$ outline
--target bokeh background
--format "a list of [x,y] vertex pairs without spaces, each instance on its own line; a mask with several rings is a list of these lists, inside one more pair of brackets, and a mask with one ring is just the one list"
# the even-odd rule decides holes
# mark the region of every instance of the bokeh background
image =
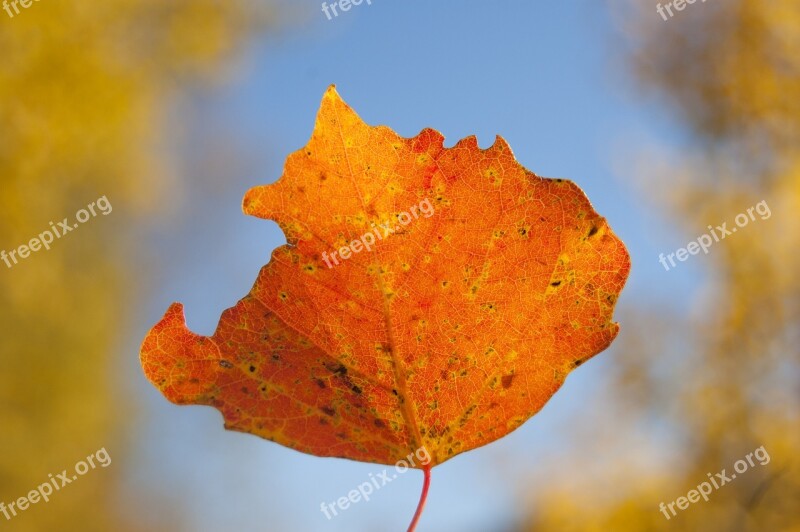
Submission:
[[[800,5],[794,0],[722,0],[693,4],[664,22],[651,1],[572,2],[374,0],[328,21],[316,0],[103,0],[43,0],[11,18],[0,10],[0,249],[11,250],[104,194],[114,209],[10,269],[0,262],[0,501],[10,502],[103,446],[114,460],[8,522],[0,514],[0,531],[404,531],[418,499],[423,475],[413,470],[329,522],[319,510],[383,469],[379,466],[307,456],[248,435],[223,431],[220,415],[211,408],[173,406],[145,380],[138,363],[139,343],[173,300],[185,303],[189,327],[211,335],[221,312],[245,294],[283,236],[275,224],[242,215],[239,204],[246,189],[278,179],[285,156],[307,142],[322,93],[331,82],[369,124],[387,124],[406,137],[430,125],[445,134],[447,147],[473,133],[486,148],[502,133],[522,164],[540,175],[569,178],[579,184],[631,251],[634,269],[616,310],[623,331],[611,348],[578,369],[540,413],[506,438],[437,466],[420,531],[653,530],[800,530],[800,252]],[[764,199],[773,213],[667,272],[657,260]],[[658,509],[762,445],[771,458],[668,521]]]

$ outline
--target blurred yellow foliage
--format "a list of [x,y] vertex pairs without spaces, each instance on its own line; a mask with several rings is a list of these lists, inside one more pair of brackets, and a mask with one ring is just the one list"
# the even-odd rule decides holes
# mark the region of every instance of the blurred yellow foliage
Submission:
[[[117,352],[128,308],[135,303],[136,294],[124,253],[139,251],[126,228],[161,208],[180,179],[170,173],[163,157],[163,122],[172,96],[188,83],[214,80],[245,39],[274,19],[270,10],[249,0],[105,0],[101,2],[46,0],[12,18],[0,13],[0,249],[12,250],[67,216],[105,194],[115,209],[112,215],[91,222],[11,269],[0,263],[0,501],[12,502],[57,473],[105,445],[113,458],[122,458],[121,431],[128,429],[130,413],[115,383],[122,353]],[[114,488],[124,474],[119,460],[116,467],[99,470],[67,487],[70,496],[53,497],[45,509],[35,505],[11,522],[14,530],[66,530],[97,531],[137,529],[119,513],[120,495]]]
[[[659,169],[651,159],[636,170],[652,200],[692,239],[761,200],[767,200],[774,216],[718,244],[702,259],[708,270],[707,283],[690,316],[675,315],[645,305],[624,310],[614,378],[608,387],[618,400],[620,413],[609,427],[586,429],[594,437],[614,431],[617,446],[627,449],[625,455],[608,453],[615,458],[594,468],[561,472],[574,482],[555,482],[530,498],[524,530],[782,530],[800,530],[800,253],[800,123],[800,4],[795,0],[733,0],[700,4],[665,23],[648,2],[614,7],[630,45],[630,64],[644,87],[656,90],[681,117],[697,147]],[[667,520],[659,509],[723,469],[731,473],[735,462],[763,444],[771,459],[768,465],[757,465],[711,494],[709,503],[701,500]],[[675,281],[674,273],[664,273],[666,280]],[[661,447],[648,456],[648,446]],[[596,437],[597,447],[609,443]]]

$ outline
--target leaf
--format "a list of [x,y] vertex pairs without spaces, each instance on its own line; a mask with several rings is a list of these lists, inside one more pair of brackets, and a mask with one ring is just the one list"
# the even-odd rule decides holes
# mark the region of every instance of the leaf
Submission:
[[[432,457],[431,466],[504,436],[537,412],[562,384],[568,373],[609,345],[619,331],[611,315],[630,268],[628,252],[575,184],[562,179],[543,179],[520,166],[502,137],[484,151],[472,136],[445,150],[442,134],[428,128],[412,139],[401,138],[388,128],[367,126],[331,87],[324,96],[313,134],[306,147],[288,156],[283,177],[275,184],[253,188],[244,196],[245,213],[277,221],[289,243],[276,249],[248,295],[223,313],[214,336],[202,337],[187,330],[181,304],[173,304],[145,339],[140,356],[147,377],[174,403],[211,405],[222,411],[227,429],[251,433],[309,454],[392,464],[424,445]],[[343,253],[341,249],[358,238],[363,244]]]

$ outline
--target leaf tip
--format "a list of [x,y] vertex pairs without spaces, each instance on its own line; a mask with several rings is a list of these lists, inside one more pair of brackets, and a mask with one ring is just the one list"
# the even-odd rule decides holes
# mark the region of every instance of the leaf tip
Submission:
[[323,96],[323,106],[326,101],[342,102],[343,100],[339,93],[335,84],[330,84],[326,90]]
[[185,328],[185,322],[184,307],[182,303],[177,302],[173,302],[168,308],[160,321],[155,325],[151,329],[146,336],[140,349],[140,361],[144,370],[149,379],[151,364],[156,357],[155,355],[158,351],[158,345],[159,337],[163,334],[165,330],[181,327]]
[[258,201],[259,191],[263,186],[257,186],[249,189],[245,194],[242,200],[242,212],[247,215],[257,216],[258,211],[259,199]]
[[503,153],[507,153],[513,157],[513,154],[510,146],[506,140],[502,136],[498,134],[495,139],[495,141],[491,148],[492,149]]

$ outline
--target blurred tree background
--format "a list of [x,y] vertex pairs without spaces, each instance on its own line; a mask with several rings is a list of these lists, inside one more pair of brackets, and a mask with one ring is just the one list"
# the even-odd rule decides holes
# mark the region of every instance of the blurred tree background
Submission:
[[[144,281],[125,258],[148,252],[139,248],[132,227],[164,213],[164,206],[181,191],[180,174],[171,170],[168,156],[170,105],[187,89],[226,77],[228,64],[250,36],[275,24],[275,5],[245,0],[106,0],[102,2],[46,0],[1,23],[0,46],[0,249],[13,250],[67,216],[73,221],[75,212],[104,195],[113,206],[113,213],[85,225],[10,269],[0,264],[0,501],[12,502],[57,473],[105,446],[114,461],[123,457],[125,440],[132,438],[131,410],[115,387],[119,377],[110,370],[121,357],[136,355],[118,350],[128,309],[140,302],[135,287]],[[126,504],[117,490],[124,469],[113,467],[92,472],[92,481],[71,483],[68,497],[53,497],[46,511],[27,511],[13,522],[14,530],[71,530],[94,531],[142,529],[141,523],[127,522],[120,509]],[[148,524],[147,529],[178,529],[178,522]]]
[[[800,4],[795,0],[732,0],[692,5],[665,23],[655,12],[653,2],[612,3],[624,36],[628,65],[646,96],[660,99],[692,139],[678,157],[657,149],[643,157],[641,165],[626,169],[651,205],[662,210],[669,225],[681,228],[687,242],[706,232],[707,225],[732,224],[735,215],[765,199],[774,215],[769,220],[753,222],[702,256],[706,283],[688,315],[644,303],[621,308],[619,321],[624,325],[610,364],[615,372],[607,390],[619,415],[575,430],[576,441],[591,441],[592,455],[547,471],[531,483],[548,485],[542,489],[531,489],[525,503],[529,517],[521,530],[800,530],[800,279],[800,225],[796,217],[800,209]],[[670,503],[723,469],[732,474],[733,464],[763,444],[772,459],[766,466],[757,465],[710,495],[710,502],[699,501],[668,521],[659,510],[659,502]]]

